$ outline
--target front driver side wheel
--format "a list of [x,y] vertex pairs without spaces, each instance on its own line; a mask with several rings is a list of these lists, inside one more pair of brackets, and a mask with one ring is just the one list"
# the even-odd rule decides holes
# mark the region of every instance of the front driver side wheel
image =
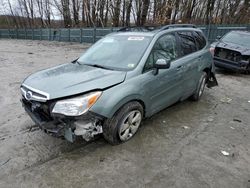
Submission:
[[120,143],[125,142],[131,139],[136,133],[137,132],[142,120],[143,116],[143,108],[141,104],[138,102],[134,101],[126,104],[115,113],[115,114],[111,119],[107,119],[104,123],[103,128],[103,135],[106,141],[107,140],[110,144],[115,145],[116,145]]

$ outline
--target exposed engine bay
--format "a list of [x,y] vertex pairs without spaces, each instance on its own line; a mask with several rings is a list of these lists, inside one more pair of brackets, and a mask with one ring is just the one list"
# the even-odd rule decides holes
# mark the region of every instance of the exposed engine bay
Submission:
[[225,59],[236,62],[240,62],[242,59],[241,53],[236,51],[231,50],[217,47],[215,51],[215,57],[219,57],[220,58]]

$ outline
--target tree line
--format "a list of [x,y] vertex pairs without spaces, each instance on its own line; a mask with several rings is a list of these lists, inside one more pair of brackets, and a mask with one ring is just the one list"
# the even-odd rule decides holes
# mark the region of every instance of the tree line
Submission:
[[250,23],[250,0],[14,0],[3,0],[2,5],[2,10],[4,13],[6,21],[10,27],[22,28],[53,27],[111,27],[126,26],[135,25],[139,26],[148,25],[158,25],[178,23],[211,24],[239,24]]

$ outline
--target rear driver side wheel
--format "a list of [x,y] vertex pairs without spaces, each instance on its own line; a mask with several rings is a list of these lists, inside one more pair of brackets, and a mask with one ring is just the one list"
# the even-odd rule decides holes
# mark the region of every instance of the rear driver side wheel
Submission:
[[192,100],[195,101],[199,101],[201,97],[203,94],[207,81],[207,73],[205,72],[203,72],[198,84],[198,86],[195,92],[191,97]]
[[137,132],[142,120],[143,116],[143,108],[141,104],[138,102],[134,101],[126,104],[115,113],[115,114],[111,119],[107,119],[104,123],[103,128],[103,135],[106,141],[107,140],[110,144],[115,145],[116,145],[120,143],[125,142],[131,139],[136,133]]

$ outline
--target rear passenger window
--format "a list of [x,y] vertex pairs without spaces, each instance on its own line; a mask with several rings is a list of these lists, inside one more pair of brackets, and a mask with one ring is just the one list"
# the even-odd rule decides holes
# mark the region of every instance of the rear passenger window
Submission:
[[206,45],[206,40],[202,34],[203,33],[197,32],[193,32],[193,35],[196,41],[198,50],[199,50],[203,49]]
[[194,38],[192,34],[192,32],[187,31],[183,32],[184,31],[180,32],[177,32],[178,35],[180,39],[180,44],[181,56],[184,56],[192,53],[196,51],[197,51],[196,43]]

